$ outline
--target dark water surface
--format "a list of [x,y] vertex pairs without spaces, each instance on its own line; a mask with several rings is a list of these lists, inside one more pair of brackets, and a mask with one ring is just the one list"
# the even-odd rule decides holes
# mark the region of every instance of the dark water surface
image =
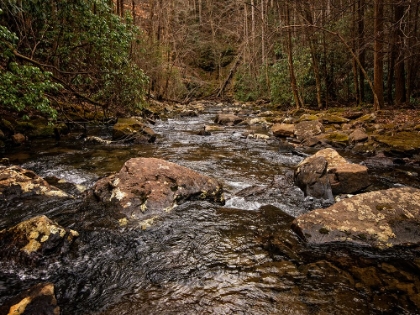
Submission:
[[[290,229],[290,224],[295,216],[322,205],[320,201],[305,198],[300,190],[292,185],[292,168],[303,159],[299,155],[278,152],[278,144],[275,138],[267,141],[243,138],[242,132],[250,131],[250,127],[226,127],[224,131],[203,137],[197,134],[205,124],[210,124],[219,108],[213,107],[198,117],[187,117],[158,122],[153,128],[160,136],[155,144],[139,145],[88,145],[74,138],[62,139],[58,146],[51,140],[33,142],[31,147],[23,148],[7,154],[12,162],[34,171],[46,178],[58,177],[80,186],[90,187],[98,178],[119,170],[125,161],[132,157],[158,157],[177,163],[218,179],[224,183],[226,206],[216,206],[206,202],[189,202],[158,218],[150,228],[143,229],[133,221],[123,228],[110,223],[105,213],[82,204],[81,197],[59,204],[46,204],[35,209],[29,204],[15,204],[13,209],[0,206],[4,214],[0,220],[1,229],[38,214],[45,214],[62,225],[77,230],[80,236],[71,254],[46,266],[38,268],[22,268],[6,262],[0,262],[0,303],[36,283],[49,281],[55,284],[57,298],[63,314],[420,314],[420,256],[415,250],[397,249],[379,252],[363,248],[335,246],[307,248]],[[401,167],[371,174],[374,184],[370,189],[386,188],[405,183],[419,188],[418,177],[412,176],[417,170]],[[104,128],[89,132],[108,138],[111,130]],[[256,132],[268,133],[263,127],[257,127]],[[346,156],[359,162],[361,157]]]

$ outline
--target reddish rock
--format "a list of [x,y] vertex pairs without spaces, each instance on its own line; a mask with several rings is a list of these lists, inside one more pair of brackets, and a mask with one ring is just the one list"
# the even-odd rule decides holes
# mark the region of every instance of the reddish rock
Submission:
[[317,209],[296,218],[292,225],[293,229],[310,244],[322,244],[336,242],[347,242],[381,248],[387,248],[395,245],[408,246],[420,244],[420,190],[409,187],[403,187],[365,193],[343,200],[325,209]]
[[157,213],[170,210],[176,206],[188,200],[208,200],[220,203],[223,203],[222,185],[214,179],[200,174],[190,169],[164,160],[153,158],[134,158],[127,161],[122,168],[119,173],[99,180],[93,187],[93,192],[100,202],[111,205],[115,207],[128,218],[140,219],[151,215]]
[[275,124],[271,129],[273,133],[274,136],[279,137],[291,137],[293,136],[295,131],[295,127],[294,124],[288,124],[283,123],[279,124]]
[[20,145],[26,142],[26,138],[23,134],[19,133],[15,133],[17,134],[12,135],[12,140],[14,144],[19,145]]

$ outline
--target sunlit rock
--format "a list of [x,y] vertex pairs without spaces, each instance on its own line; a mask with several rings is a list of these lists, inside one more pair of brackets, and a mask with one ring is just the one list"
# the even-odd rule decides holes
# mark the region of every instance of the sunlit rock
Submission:
[[243,119],[233,114],[218,114],[215,119],[214,121],[216,124],[223,125],[232,126],[240,123],[244,120]]
[[368,136],[362,129],[358,128],[357,127],[349,136],[349,138],[351,142],[362,142],[368,140]]
[[[333,149],[328,148],[319,151],[315,154],[302,161],[297,167],[295,171],[295,183],[307,194],[319,198],[319,196],[329,196],[329,192],[325,195],[317,189],[320,185],[328,191],[328,186],[325,181],[328,180],[334,195],[340,194],[353,193],[357,192],[365,188],[369,185],[369,180],[367,172],[367,167],[362,165],[349,163]],[[323,162],[322,158],[324,158],[326,163]],[[319,183],[316,182],[319,177]],[[312,194],[314,190],[315,194]]]
[[274,136],[279,137],[291,137],[293,136],[295,131],[295,127],[294,124],[290,124],[282,123],[280,124],[276,124],[271,128],[271,132],[272,130]]
[[391,247],[397,245],[411,246],[420,244],[420,189],[405,187],[364,193],[338,202],[326,209],[317,209],[296,218],[292,225],[295,231],[310,244],[320,244],[336,242],[348,242],[381,248]]
[[13,227],[0,231],[0,257],[14,260],[19,262],[30,263],[34,262],[36,263],[48,257],[59,255],[66,253],[75,239],[79,235],[76,231],[62,227],[45,216],[38,216],[22,222]]
[[116,141],[128,142],[141,143],[153,143],[156,139],[156,133],[139,119],[133,117],[131,118],[119,118],[117,123],[114,125],[112,133],[112,139]]
[[54,290],[54,285],[51,283],[46,283],[44,284],[38,284],[25,291],[5,302],[0,308],[0,313],[10,315],[38,314],[47,315],[60,315],[60,308],[57,304],[57,301]]
[[63,191],[55,187],[50,185],[42,178],[32,171],[17,166],[5,167],[0,167],[0,200],[11,200],[16,198],[29,197],[35,195],[43,195],[51,197],[69,197],[69,195]]
[[167,211],[188,200],[207,200],[219,203],[224,203],[222,185],[217,181],[207,176],[202,175],[190,169],[164,160],[153,158],[134,158],[127,161],[122,168],[117,174],[99,180],[93,187],[93,193],[100,202],[114,207],[128,218],[141,219],[148,217],[155,213],[160,213]]
[[315,120],[313,121],[303,121],[296,124],[294,134],[297,139],[301,141],[307,138],[309,138],[320,134],[325,131],[324,126],[319,121]]

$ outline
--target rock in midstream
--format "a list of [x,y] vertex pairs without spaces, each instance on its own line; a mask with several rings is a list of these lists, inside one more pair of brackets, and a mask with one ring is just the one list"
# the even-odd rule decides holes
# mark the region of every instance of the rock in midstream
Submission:
[[126,162],[120,171],[116,174],[99,180],[93,187],[93,193],[100,203],[114,207],[120,212],[128,218],[138,219],[142,219],[167,211],[188,200],[206,200],[222,204],[224,203],[223,191],[221,183],[214,179],[200,174],[188,168],[161,159],[153,158],[132,158]]

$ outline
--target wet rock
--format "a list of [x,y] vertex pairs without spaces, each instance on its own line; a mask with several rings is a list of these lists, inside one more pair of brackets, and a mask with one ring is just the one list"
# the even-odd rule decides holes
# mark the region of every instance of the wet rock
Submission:
[[325,130],[323,124],[318,121],[305,121],[298,123],[295,125],[295,129],[294,134],[299,141],[301,141],[307,138],[310,138],[317,135],[322,133]]
[[[350,194],[361,190],[369,185],[369,181],[367,171],[367,167],[362,165],[349,163],[333,149],[329,148],[320,151],[302,161],[297,167],[295,171],[295,183],[308,195],[320,198],[331,197],[328,193],[324,194],[320,187],[323,187],[327,192],[328,186],[325,182],[324,172],[326,172],[328,180],[334,195],[343,194]],[[319,157],[325,158],[326,166],[323,159],[319,159]],[[320,183],[316,184],[317,176]],[[311,187],[317,188],[312,189]]]
[[382,249],[396,245],[403,246],[420,245],[420,189],[404,187],[365,193],[345,199],[325,209],[318,209],[300,216],[294,220],[292,226],[295,231],[310,244],[321,244],[337,242],[349,242]]
[[225,130],[224,127],[212,125],[205,125],[204,128],[205,131],[208,132],[214,132],[223,131]]
[[361,164],[367,166],[369,170],[370,169],[387,169],[392,168],[394,167],[394,163],[392,159],[388,157],[387,157],[382,153],[380,153],[375,156],[371,157],[365,159]]
[[6,229],[0,231],[0,256],[4,259],[11,259],[19,262],[31,264],[45,261],[46,258],[53,256],[61,255],[67,252],[75,239],[79,234],[75,231],[62,227],[45,216],[41,215],[22,222],[13,227]]
[[103,139],[99,137],[95,136],[88,136],[90,137],[86,137],[84,140],[85,143],[93,144],[97,144],[108,145],[112,143],[112,141]]
[[420,134],[417,132],[400,132],[395,134],[387,135],[375,135],[374,138],[376,141],[386,146],[385,151],[406,156],[410,156],[413,154],[420,152]]
[[17,133],[11,136],[12,140],[15,145],[20,145],[26,142],[27,139],[26,138],[23,134],[19,133]]
[[197,117],[199,116],[198,111],[189,109],[185,109],[180,112],[180,117]]
[[112,135],[112,139],[125,142],[144,143],[153,143],[156,139],[156,134],[151,128],[146,125],[140,120],[136,118],[132,117],[133,118],[120,118],[113,128]]
[[276,124],[271,128],[271,132],[272,130],[274,136],[279,137],[291,137],[293,136],[295,131],[295,127],[294,124],[282,123],[280,124]]
[[355,129],[349,136],[350,141],[353,142],[362,142],[368,140],[368,136],[362,129],[358,128],[359,129]]
[[335,147],[346,147],[349,142],[349,135],[343,132],[338,131],[334,131],[324,136],[325,141]]
[[223,125],[232,126],[240,123],[244,120],[243,119],[233,114],[218,114],[215,119],[214,121],[216,124]]
[[32,171],[16,166],[10,166],[12,167],[0,168],[0,200],[9,201],[18,198],[24,198],[36,195],[42,195],[50,197],[59,197],[68,198],[70,196],[61,190],[48,184],[45,180]]
[[221,184],[216,180],[198,173],[190,169],[164,160],[153,158],[134,158],[127,161],[122,168],[119,173],[99,180],[93,187],[93,193],[100,202],[114,207],[128,218],[138,219],[165,211],[169,211],[178,205],[188,200],[208,200],[219,203],[224,202]]
[[316,198],[323,199],[333,200],[333,196],[332,191],[327,172],[327,167],[328,163],[326,159],[321,156],[310,159],[310,162],[303,163],[299,164],[295,172],[295,184],[304,191],[305,196],[312,196]]
[[13,298],[5,302],[0,308],[0,314],[17,315],[60,315],[60,308],[57,304],[57,300],[54,291],[54,285],[51,283],[46,283],[44,284],[38,284],[25,291]]

